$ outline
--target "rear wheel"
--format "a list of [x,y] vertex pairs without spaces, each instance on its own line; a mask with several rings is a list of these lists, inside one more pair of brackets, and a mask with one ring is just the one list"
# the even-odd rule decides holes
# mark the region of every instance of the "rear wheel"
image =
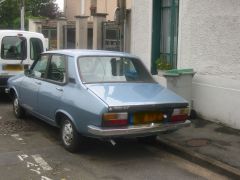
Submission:
[[81,138],[73,124],[68,118],[64,118],[61,125],[61,138],[64,148],[70,152],[77,152],[79,149]]
[[25,114],[25,110],[20,106],[18,97],[16,96],[18,95],[14,95],[13,100],[13,107],[14,115],[18,118],[23,118]]

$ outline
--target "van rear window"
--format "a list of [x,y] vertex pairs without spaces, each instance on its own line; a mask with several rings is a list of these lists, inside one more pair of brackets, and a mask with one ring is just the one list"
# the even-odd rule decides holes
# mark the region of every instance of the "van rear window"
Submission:
[[40,56],[40,55],[43,51],[43,44],[41,39],[35,38],[30,38],[30,59],[33,60],[37,60]]
[[22,37],[14,36],[7,36],[2,39],[1,48],[1,58],[7,60],[25,60],[27,56],[27,42],[26,38]]

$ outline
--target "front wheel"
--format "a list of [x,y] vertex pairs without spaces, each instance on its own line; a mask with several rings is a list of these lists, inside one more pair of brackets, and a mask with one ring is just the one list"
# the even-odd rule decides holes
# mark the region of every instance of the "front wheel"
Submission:
[[80,142],[80,136],[77,131],[72,122],[67,118],[66,118],[62,121],[61,128],[61,138],[64,148],[70,152],[77,152],[79,150]]
[[17,95],[15,95],[13,99],[13,107],[14,115],[18,118],[23,118],[25,114],[25,113],[24,109],[20,106],[19,101]]

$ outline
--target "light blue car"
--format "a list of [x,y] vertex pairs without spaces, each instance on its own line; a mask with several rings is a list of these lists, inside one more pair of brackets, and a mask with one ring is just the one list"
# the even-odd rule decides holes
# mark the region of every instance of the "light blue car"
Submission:
[[167,131],[171,131],[189,125],[188,114],[188,104],[186,100],[155,82],[139,58],[129,54],[117,52],[86,50],[57,50],[43,53],[39,59],[33,63],[32,67],[23,74],[15,76],[9,79],[7,90],[13,98],[13,111],[17,118],[22,118],[26,111],[50,124],[61,128],[61,137],[63,145],[68,151],[73,152],[78,150],[85,137],[99,138],[114,141],[114,138],[125,137],[136,137],[142,140],[149,141],[154,141],[159,133]]

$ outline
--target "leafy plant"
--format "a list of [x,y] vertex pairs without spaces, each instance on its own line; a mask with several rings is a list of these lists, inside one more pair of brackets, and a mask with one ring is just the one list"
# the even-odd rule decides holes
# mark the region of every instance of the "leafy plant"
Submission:
[[168,62],[166,56],[162,55],[160,55],[160,56],[155,62],[158,70],[168,70],[172,69],[172,65],[169,63]]
[[[27,26],[28,22],[27,19],[31,17],[48,17],[46,18],[54,19],[60,16],[60,12],[55,0],[25,0],[25,25],[27,30]],[[0,29],[19,29],[20,27],[20,0],[6,0],[1,3],[0,8]]]

